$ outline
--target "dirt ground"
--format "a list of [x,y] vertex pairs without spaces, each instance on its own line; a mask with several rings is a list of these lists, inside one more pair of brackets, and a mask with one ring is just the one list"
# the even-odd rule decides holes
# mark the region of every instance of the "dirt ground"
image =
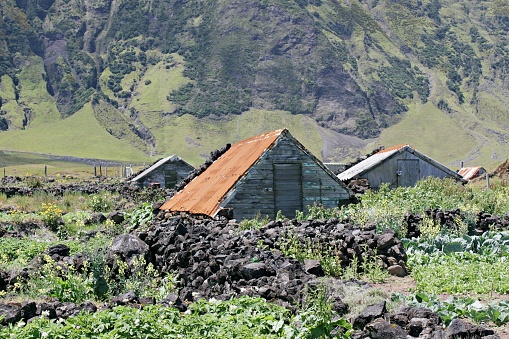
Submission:
[[[407,295],[415,290],[416,284],[414,280],[409,276],[403,278],[399,277],[391,276],[385,283],[381,284],[379,283],[375,284],[371,284],[373,287],[378,288],[388,293],[389,295],[393,292],[399,292]],[[485,304],[492,302],[496,302],[500,300],[509,300],[509,295],[505,294],[503,295],[496,293],[488,295],[470,295],[470,297],[475,297],[480,301]],[[502,326],[498,327],[491,323],[484,324],[490,327],[495,330],[501,339],[509,339],[509,323]],[[440,299],[445,301],[452,295],[443,293],[440,295]]]

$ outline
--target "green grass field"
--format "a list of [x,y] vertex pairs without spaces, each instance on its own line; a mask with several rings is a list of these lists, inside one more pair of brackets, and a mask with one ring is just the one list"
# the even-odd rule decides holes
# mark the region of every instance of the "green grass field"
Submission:
[[[50,177],[66,176],[69,175],[82,178],[90,177],[94,175],[94,169],[93,165],[88,164],[81,162],[75,162],[60,160],[48,155],[20,152],[1,151],[0,154],[0,177],[7,176],[20,176],[20,177],[33,175],[36,176],[44,176],[45,174]],[[116,171],[112,169],[110,171],[113,175]]]
[[123,141],[115,138],[102,128],[94,117],[91,105],[87,104],[83,109],[70,117],[51,124],[47,124],[24,130],[14,130],[0,133],[0,148],[4,150],[11,150],[68,156],[139,163],[151,161],[150,157]]
[[102,160],[90,159],[83,159],[63,157],[59,157],[51,155],[26,152],[8,151],[0,151],[0,178],[6,176],[20,176],[18,177],[31,176],[61,178],[67,177],[81,179],[86,179],[96,175],[100,175],[111,178],[123,178],[123,166],[131,166],[135,173],[150,163],[106,162]]

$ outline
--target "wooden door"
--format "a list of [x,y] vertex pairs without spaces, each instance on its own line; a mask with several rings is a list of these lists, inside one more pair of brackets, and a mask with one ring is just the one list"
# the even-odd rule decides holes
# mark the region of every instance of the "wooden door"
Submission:
[[169,169],[171,170],[166,170],[164,171],[165,177],[165,188],[168,188],[173,189],[177,183],[177,172],[178,171],[174,170]]
[[409,187],[414,185],[420,178],[419,163],[419,159],[398,159],[397,162],[398,170],[397,168],[398,180],[398,187]]
[[275,213],[281,211],[284,216],[291,218],[295,217],[295,210],[302,210],[303,206],[302,189],[302,169],[300,163],[278,163],[273,165],[274,173],[274,185]]

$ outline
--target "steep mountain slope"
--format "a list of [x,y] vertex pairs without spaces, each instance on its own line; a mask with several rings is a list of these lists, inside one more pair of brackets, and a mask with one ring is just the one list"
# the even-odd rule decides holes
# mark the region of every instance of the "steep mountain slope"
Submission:
[[[5,0],[0,5],[0,140],[8,140],[15,135],[29,141],[35,128],[62,120],[68,129],[78,128],[69,118],[89,106],[100,127],[116,139],[150,156],[186,153],[196,164],[214,148],[257,132],[253,124],[242,125],[245,115],[269,121],[256,128],[274,129],[290,123],[297,129],[293,132],[308,148],[320,150],[323,159],[341,161],[380,144],[407,142],[445,163],[459,165],[459,161],[481,162],[488,167],[506,157],[509,122],[507,78],[509,63],[506,34],[509,29],[509,5],[503,0],[484,1],[420,0],[265,0],[261,1],[201,0]],[[80,156],[81,148],[70,146],[64,151]],[[30,142],[24,142],[22,148],[30,151]],[[98,147],[97,157],[107,156]],[[9,142],[9,148],[17,148],[16,143]],[[307,124],[300,123],[305,116]]]

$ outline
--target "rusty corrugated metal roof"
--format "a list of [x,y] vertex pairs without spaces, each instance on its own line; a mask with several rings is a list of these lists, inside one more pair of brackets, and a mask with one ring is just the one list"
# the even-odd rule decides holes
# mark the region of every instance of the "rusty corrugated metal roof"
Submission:
[[485,173],[485,169],[482,167],[479,166],[475,167],[465,167],[460,169],[458,173],[460,175],[466,180],[470,180],[477,177],[482,174]]
[[222,199],[235,184],[262,155],[267,149],[271,147],[281,134],[287,131],[286,129],[280,129],[272,132],[259,135],[233,144],[230,149],[209,166],[205,171],[195,178],[169,200],[160,207],[161,210],[168,210],[174,212],[180,211],[196,214],[204,214],[213,217],[218,210]]

